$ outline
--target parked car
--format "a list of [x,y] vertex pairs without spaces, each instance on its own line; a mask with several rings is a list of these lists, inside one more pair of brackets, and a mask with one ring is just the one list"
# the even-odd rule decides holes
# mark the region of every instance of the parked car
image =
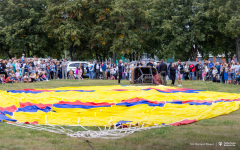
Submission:
[[89,76],[89,71],[88,67],[89,63],[86,61],[70,61],[67,66],[67,74],[68,72],[68,75],[71,68],[74,73],[75,78],[76,76],[75,72],[77,67],[79,67],[80,63],[82,64],[84,68],[84,72],[82,76],[85,78],[88,78]]

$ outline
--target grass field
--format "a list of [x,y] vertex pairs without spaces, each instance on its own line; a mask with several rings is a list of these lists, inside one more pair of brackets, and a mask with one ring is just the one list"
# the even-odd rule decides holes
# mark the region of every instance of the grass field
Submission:
[[[175,127],[166,127],[139,132],[123,138],[115,140],[95,139],[90,139],[91,144],[95,149],[110,150],[121,150],[142,149],[146,150],[159,149],[185,149],[240,149],[240,109],[230,114],[210,119],[198,121],[198,122],[188,125]],[[28,149],[43,150],[54,150],[91,149],[85,141],[77,138],[72,138],[62,135],[22,128],[8,125],[4,123],[0,123],[0,150],[16,150],[24,150]],[[61,80],[55,80],[55,81],[32,83],[28,83],[10,84],[0,85],[0,90],[11,90],[29,88],[52,88],[68,86],[78,86],[87,85],[91,86],[100,85],[116,85],[118,81],[102,81],[98,80],[94,81],[90,80],[77,81]],[[217,91],[221,92],[238,93],[240,92],[240,86],[232,85],[225,85],[211,82],[193,81],[183,81],[183,88],[190,88],[202,90]],[[225,147],[217,145],[217,142],[236,142],[236,147]],[[207,143],[214,144],[214,146],[202,146],[190,145],[193,143]],[[123,81],[122,84],[130,84],[126,81]]]

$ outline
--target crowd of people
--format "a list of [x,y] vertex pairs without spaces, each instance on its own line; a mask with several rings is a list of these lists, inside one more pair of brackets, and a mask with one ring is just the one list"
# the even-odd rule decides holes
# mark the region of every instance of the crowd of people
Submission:
[[[239,62],[232,61],[228,63],[218,63],[220,62],[213,63],[210,61],[205,61],[203,65],[199,60],[195,66],[192,62],[189,64],[186,62],[182,63],[180,60],[176,63],[171,63],[168,65],[161,60],[159,63],[153,62],[152,63],[150,59],[148,63],[139,61],[138,63],[134,64],[134,66],[140,66],[144,67],[147,66],[156,68],[161,77],[162,84],[167,86],[167,80],[172,80],[171,85],[175,85],[175,80],[179,81],[178,82],[178,86],[182,86],[182,80],[199,80],[216,82],[228,84],[240,84],[240,67]],[[61,61],[54,60],[49,58],[44,60],[36,57],[30,58],[24,58],[24,53],[20,59],[12,58],[8,60],[0,60],[0,83],[11,83],[22,82],[27,83],[41,81],[46,81],[56,79],[79,79],[83,80],[84,66],[80,63],[76,70],[69,69],[71,70],[68,73],[67,68],[68,63],[65,59]],[[94,61],[89,63],[86,72],[89,73],[89,79],[109,79],[113,80],[118,79],[119,84],[121,79],[131,80],[131,67],[130,63],[123,63],[121,59],[118,64],[110,63],[110,61],[98,61]]]
[[60,75],[60,73],[63,73],[63,77],[66,76],[67,68],[66,70],[67,63],[65,59],[60,65],[60,62],[49,58],[46,61],[42,59],[38,59],[38,58],[34,56],[34,58],[30,59],[25,58],[23,53],[22,58],[16,59],[18,58],[12,58],[8,60],[1,60],[0,63],[0,83],[13,83],[22,82],[27,83],[39,81],[46,81],[54,79],[59,79]]
[[[218,63],[220,62],[213,63],[210,61],[205,61],[203,65],[201,61],[197,61],[197,63],[195,66],[191,61],[189,65],[187,62],[183,63],[180,62],[182,61],[178,61],[175,65],[174,63],[170,63],[168,67],[167,66],[162,60],[160,65],[159,63],[157,67],[159,73],[165,78],[162,80],[164,85],[166,85],[166,78],[168,74],[169,79],[173,81],[172,82],[171,85],[174,85],[177,78],[178,82],[178,86],[182,86],[182,80],[196,80],[209,81],[221,83],[226,84],[234,84],[239,85],[240,83],[240,66],[239,62],[232,61],[228,63]],[[164,74],[165,72],[167,75]]]

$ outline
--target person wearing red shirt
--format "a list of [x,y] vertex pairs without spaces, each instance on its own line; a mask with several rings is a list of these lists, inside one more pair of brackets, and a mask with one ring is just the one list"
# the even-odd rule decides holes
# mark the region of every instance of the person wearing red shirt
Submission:
[[192,62],[191,62],[189,66],[189,75],[191,79],[191,80],[195,80],[194,71],[195,73],[195,67]]
[[6,78],[5,83],[12,83],[13,81],[11,79],[11,75],[10,75]]

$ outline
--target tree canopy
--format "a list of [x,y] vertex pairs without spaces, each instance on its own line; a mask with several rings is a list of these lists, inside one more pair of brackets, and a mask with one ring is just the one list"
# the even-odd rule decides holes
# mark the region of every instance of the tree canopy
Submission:
[[240,1],[232,0],[136,0],[65,0],[0,0],[0,52],[0,57],[20,57],[23,52],[29,57],[33,56],[44,57],[49,56],[60,59],[62,59],[66,50],[71,60],[85,60],[94,59],[103,60],[111,58],[114,60],[125,57],[131,60],[140,58],[141,53],[149,53],[151,56],[156,55],[161,58],[169,58],[173,56],[178,59],[187,60],[194,60],[197,56],[198,51],[206,60],[210,54],[214,55],[223,54],[227,57],[233,56],[235,53],[239,61],[240,58],[240,46],[239,42],[240,28]]

